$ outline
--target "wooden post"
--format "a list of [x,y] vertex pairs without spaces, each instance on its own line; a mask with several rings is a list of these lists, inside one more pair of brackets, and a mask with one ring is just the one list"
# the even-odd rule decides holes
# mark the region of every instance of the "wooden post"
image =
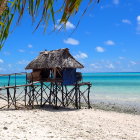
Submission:
[[66,84],[65,86],[65,93],[66,91],[65,98],[66,99],[65,102],[66,106],[68,106],[68,92]]
[[49,101],[49,105],[51,105],[52,104],[51,99],[53,86],[53,85],[52,81],[50,84],[50,88]]
[[78,93],[77,86],[78,86],[76,82],[75,87],[75,106],[78,110],[78,99],[77,96],[78,98]]
[[15,81],[14,94],[13,99],[15,108],[16,110],[16,72],[15,75]]
[[[8,87],[7,90],[7,97],[8,105],[8,109],[10,106],[9,102],[10,104],[10,97],[9,99],[10,95],[10,92]],[[9,87],[10,84],[10,76],[9,74],[8,85]]]
[[[26,102],[27,98],[27,86],[25,86],[25,107],[27,104],[27,100]],[[27,72],[26,74],[26,85],[27,83]]]
[[54,105],[55,103],[55,83],[53,83],[53,95]]
[[56,85],[55,92],[55,106],[57,109],[57,101],[58,91],[58,87],[57,83],[54,84]]
[[41,80],[41,100],[40,105],[42,106],[43,93],[43,82]]
[[32,83],[32,108],[34,108],[34,102],[35,98],[34,95],[34,89],[35,91],[34,86]]
[[29,90],[28,95],[29,97],[28,104],[31,105],[31,89],[32,91],[31,86],[29,86]]
[[62,106],[65,107],[64,100],[64,91],[63,84],[61,82],[62,92]]
[[81,109],[81,97],[80,90],[80,86],[78,86],[79,99],[79,109]]
[[25,102],[25,107],[27,104],[27,86],[25,86],[25,100],[24,98]]
[[88,88],[88,109],[92,108],[91,107],[90,102],[89,92],[90,94],[90,89],[91,85],[89,83]]

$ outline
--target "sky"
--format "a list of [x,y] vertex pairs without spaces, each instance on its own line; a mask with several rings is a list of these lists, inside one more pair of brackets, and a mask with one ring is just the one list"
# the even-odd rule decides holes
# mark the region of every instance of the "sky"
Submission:
[[44,33],[44,27],[42,24],[37,31],[33,33],[35,26],[36,25],[32,26],[31,19],[26,13],[20,24],[15,27],[14,24],[10,34],[4,46],[0,52],[0,74],[7,73],[24,72],[27,64],[32,60],[38,56],[40,51],[49,50],[53,50],[63,48],[69,48],[71,54],[80,62],[86,67],[79,71],[86,72],[140,72],[140,6],[140,0],[107,0],[109,1],[100,0],[102,1],[98,4],[91,5],[85,15],[81,18],[79,26],[76,28],[78,22],[86,3],[83,2],[79,10],[79,13],[71,18],[66,25],[66,29],[59,31],[60,25],[57,24],[61,17],[55,17],[56,21],[56,32],[53,31],[53,24],[50,22],[46,33]]

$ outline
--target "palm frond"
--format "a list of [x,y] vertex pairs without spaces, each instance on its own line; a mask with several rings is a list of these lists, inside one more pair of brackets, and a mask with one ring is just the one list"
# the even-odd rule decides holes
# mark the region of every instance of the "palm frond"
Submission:
[[[9,34],[9,32],[10,26],[14,17],[14,16],[18,14],[18,17],[17,24],[20,22],[26,10],[28,12],[32,19],[32,22],[35,23],[35,21],[39,15],[40,18],[36,27],[35,30],[39,27],[41,23],[44,23],[46,25],[45,28],[45,30],[48,24],[50,20],[51,21],[52,21],[55,27],[56,22],[55,15],[59,14],[59,12],[62,16],[61,17],[60,24],[62,23],[66,25],[67,22],[71,16],[77,13],[81,4],[83,0],[63,0],[61,5],[62,6],[58,7],[58,0],[8,0],[0,0],[0,47],[1,49],[3,45]],[[98,0],[88,0],[91,4],[93,1],[97,3],[100,1]],[[83,13],[86,11],[87,7],[86,6]]]

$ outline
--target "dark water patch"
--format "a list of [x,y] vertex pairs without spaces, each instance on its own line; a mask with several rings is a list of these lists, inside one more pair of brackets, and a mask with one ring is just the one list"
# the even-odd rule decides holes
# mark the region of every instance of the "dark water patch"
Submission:
[[93,109],[97,109],[107,111],[112,111],[122,113],[132,114],[136,115],[140,115],[140,108],[136,106],[124,105],[115,103],[111,103],[99,102],[95,102],[91,104],[91,105]]

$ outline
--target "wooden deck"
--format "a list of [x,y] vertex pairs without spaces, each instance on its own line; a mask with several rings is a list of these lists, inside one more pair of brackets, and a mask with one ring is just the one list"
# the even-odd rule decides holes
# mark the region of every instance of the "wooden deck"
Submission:
[[[88,108],[92,107],[90,105],[90,95],[89,97],[91,84],[90,82],[84,82],[78,83],[71,85],[63,85],[62,80],[54,79],[45,79],[41,81],[37,81],[29,83],[28,84],[27,77],[27,73],[16,73],[14,74],[10,74],[0,75],[1,76],[7,76],[7,86],[4,86],[0,87],[0,109],[6,109],[4,108],[12,109],[10,108],[18,109],[22,107],[27,108],[35,108],[35,106],[40,106],[42,107],[47,104],[52,105],[56,108],[61,107],[59,106],[66,107],[73,107],[79,109],[81,108],[82,103],[86,103],[85,104]],[[18,85],[16,79],[17,75],[24,75],[22,74],[26,75],[26,79],[25,84]],[[15,83],[12,85],[10,85],[11,81],[10,80],[10,76],[15,76]],[[84,87],[84,88],[81,87],[85,86]]]

